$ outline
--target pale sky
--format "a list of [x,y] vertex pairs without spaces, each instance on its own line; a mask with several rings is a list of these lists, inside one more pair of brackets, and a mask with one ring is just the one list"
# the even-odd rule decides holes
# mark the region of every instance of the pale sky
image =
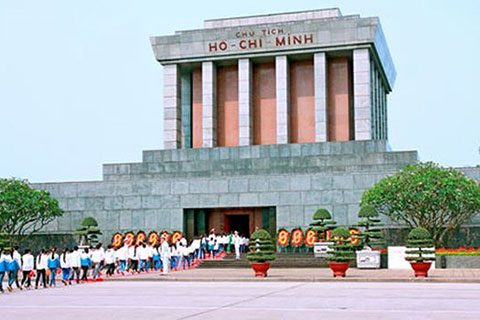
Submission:
[[119,0],[43,1],[0,0],[0,177],[20,177],[35,182],[100,180],[103,163],[141,162],[142,150],[161,149],[163,145],[162,128],[162,67],[155,61],[149,42],[149,36],[171,34],[176,30],[202,28],[204,19],[339,7],[344,15],[359,14],[364,17],[379,16],[397,71],[397,82],[389,98],[389,141],[393,150],[418,150],[421,161],[434,161],[446,166],[466,166],[480,164],[480,106],[478,102],[480,67],[480,1],[388,1],[382,0],[342,1],[272,0],[214,1],[135,1]]

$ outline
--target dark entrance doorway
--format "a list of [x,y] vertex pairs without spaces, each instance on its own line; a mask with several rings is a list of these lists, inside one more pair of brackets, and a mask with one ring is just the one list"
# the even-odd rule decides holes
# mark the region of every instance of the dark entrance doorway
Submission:
[[183,222],[183,231],[188,239],[192,239],[195,236],[207,235],[211,229],[215,229],[216,234],[228,233],[235,230],[247,237],[248,237],[258,228],[263,228],[270,232],[273,237],[276,232],[276,211],[275,207],[239,207],[237,208],[213,208],[191,209],[184,209]]
[[225,232],[227,233],[231,232],[238,231],[240,235],[242,235],[246,237],[250,237],[250,230],[249,215],[243,214],[241,215],[225,215]]

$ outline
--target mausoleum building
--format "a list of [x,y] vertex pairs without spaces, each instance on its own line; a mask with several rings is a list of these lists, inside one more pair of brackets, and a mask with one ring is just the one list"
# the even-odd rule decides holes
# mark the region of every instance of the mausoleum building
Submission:
[[[290,13],[209,20],[205,21],[203,29],[179,31],[172,35],[152,37],[151,42],[155,58],[163,66],[164,92],[164,150],[143,151],[143,159],[140,163],[104,164],[102,181],[35,184],[37,188],[47,189],[58,199],[66,213],[47,227],[49,232],[72,232],[85,216],[97,218],[107,240],[116,231],[183,230],[188,237],[206,233],[213,227],[218,232],[237,230],[248,236],[257,226],[274,232],[279,228],[306,227],[311,221],[312,214],[320,207],[329,209],[339,225],[350,225],[356,222],[362,193],[382,178],[418,160],[417,151],[391,151],[388,144],[387,97],[394,87],[396,73],[378,17],[343,16],[337,8]],[[480,170],[464,169],[468,175],[480,180]]]

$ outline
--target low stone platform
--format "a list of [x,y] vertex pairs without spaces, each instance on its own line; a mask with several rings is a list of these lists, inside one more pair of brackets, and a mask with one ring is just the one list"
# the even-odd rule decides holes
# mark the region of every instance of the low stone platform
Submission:
[[[328,267],[326,259],[315,258],[312,253],[277,253],[275,261],[272,262],[272,268],[307,268]],[[245,268],[250,269],[250,264],[245,255],[242,255],[241,259],[237,261],[234,255],[226,255],[223,259],[205,260],[198,267],[204,269]]]
[[447,283],[451,282],[464,283],[480,283],[480,269],[436,269],[431,271],[428,278],[418,279],[413,276],[413,271],[409,270],[394,270],[388,269],[362,270],[354,268],[350,268],[347,272],[347,278],[334,278],[330,269],[326,268],[297,268],[293,269],[273,268],[269,270],[267,278],[255,278],[252,270],[243,268],[203,269],[199,268],[190,270],[180,271],[163,276],[158,273],[152,273],[126,277],[117,277],[105,280],[108,281],[182,281],[215,282],[232,281],[237,282],[248,281],[313,282],[345,281],[356,282],[443,282]]

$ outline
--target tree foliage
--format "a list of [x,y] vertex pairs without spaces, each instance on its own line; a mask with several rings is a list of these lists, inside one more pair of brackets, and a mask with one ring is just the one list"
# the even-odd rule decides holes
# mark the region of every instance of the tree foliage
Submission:
[[384,237],[382,230],[382,224],[377,211],[373,206],[367,205],[360,209],[358,216],[360,218],[357,224],[358,227],[363,229],[360,234],[356,236],[361,239],[362,243],[365,247],[374,248],[379,248],[385,244]]
[[326,232],[329,230],[333,229],[333,228],[336,223],[332,218],[331,214],[327,209],[321,208],[314,213],[313,218],[313,222],[309,224],[311,226],[313,230],[317,232],[319,241],[325,241],[326,239]]
[[251,252],[246,256],[249,261],[257,262],[261,263],[275,260],[275,249],[273,241],[270,235],[267,231],[263,229],[259,229],[252,234],[250,244]]
[[97,221],[92,217],[88,217],[84,218],[79,228],[76,229],[75,234],[80,237],[80,242],[83,246],[83,244],[90,245],[94,245],[98,243],[98,236],[103,234],[98,226],[98,225]]
[[54,219],[63,215],[63,210],[60,208],[57,200],[51,197],[49,192],[45,190],[36,190],[31,188],[26,180],[13,179],[0,179],[0,233],[5,242],[14,245],[24,237],[35,233],[39,231]]
[[390,176],[383,179],[362,195],[361,206],[370,205],[396,222],[405,223],[411,228],[422,227],[428,230],[437,246],[441,246],[442,241],[446,234],[458,228],[464,223],[469,221],[476,213],[480,212],[480,188],[474,180],[467,177],[461,172],[452,168],[443,168],[433,163],[429,162],[410,165]]

